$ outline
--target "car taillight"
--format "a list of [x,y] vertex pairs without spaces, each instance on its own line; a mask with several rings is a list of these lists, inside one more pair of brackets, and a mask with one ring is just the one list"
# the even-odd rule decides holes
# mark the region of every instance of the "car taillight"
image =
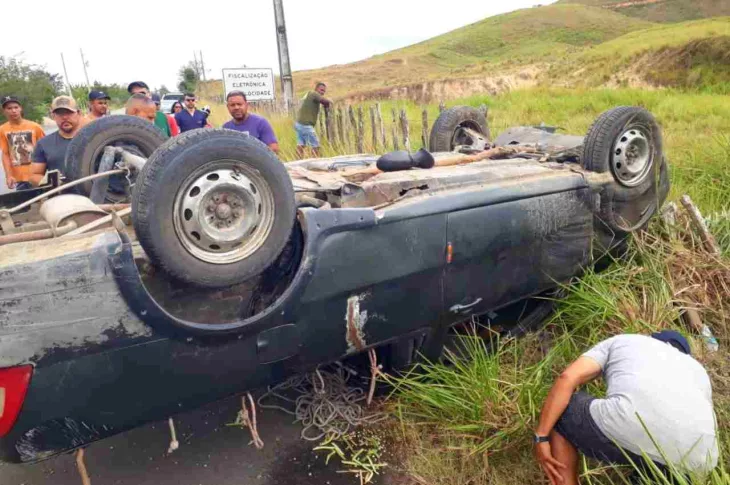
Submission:
[[24,401],[33,370],[33,366],[29,365],[0,369],[0,437],[6,435],[10,430],[14,424]]

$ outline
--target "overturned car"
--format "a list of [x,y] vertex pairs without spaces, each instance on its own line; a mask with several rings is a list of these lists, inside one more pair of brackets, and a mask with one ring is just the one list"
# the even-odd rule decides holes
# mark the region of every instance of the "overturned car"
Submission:
[[442,112],[431,133],[430,152],[357,155],[282,164],[262,143],[241,133],[225,130],[196,130],[164,142],[151,124],[124,115],[99,120],[83,128],[69,147],[66,169],[75,181],[0,197],[0,459],[13,462],[32,462],[217,399],[268,384],[372,348],[393,368],[407,366],[417,353],[437,359],[450,327],[473,316],[489,315],[485,321],[515,334],[535,326],[545,316],[544,306],[534,299],[576,276],[648,223],[668,194],[669,185],[660,129],[649,112],[635,107],[619,107],[600,115],[585,137],[561,135],[546,127],[512,127],[491,141],[483,113],[469,107],[457,107]]

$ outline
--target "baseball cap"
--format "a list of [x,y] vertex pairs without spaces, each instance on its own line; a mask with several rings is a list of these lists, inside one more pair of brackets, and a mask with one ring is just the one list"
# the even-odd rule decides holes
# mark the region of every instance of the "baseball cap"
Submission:
[[102,91],[90,91],[88,98],[89,101],[104,99],[110,100],[111,99],[109,95]]
[[51,107],[51,111],[54,112],[58,110],[78,111],[78,107],[76,101],[72,97],[63,95],[55,98],[52,102]]
[[156,103],[160,103],[161,101],[161,97],[159,96],[160,95],[155,93],[151,95],[151,97],[152,101]]
[[21,104],[17,97],[10,95],[6,96],[2,96],[2,107],[5,107],[6,104],[11,102],[15,102],[16,103]]
[[671,344],[676,348],[687,355],[691,355],[691,351],[689,343],[685,337],[677,331],[669,330],[664,330],[650,335],[657,340]]
[[149,90],[149,88],[147,84],[142,81],[134,81],[128,85],[127,91],[131,94],[133,88],[136,87],[141,87],[145,89]]

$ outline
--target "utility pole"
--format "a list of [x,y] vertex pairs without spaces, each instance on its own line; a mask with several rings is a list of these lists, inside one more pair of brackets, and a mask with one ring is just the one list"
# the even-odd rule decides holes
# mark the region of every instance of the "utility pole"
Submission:
[[194,68],[197,75],[198,79],[201,79],[202,78],[198,61],[196,51],[193,52],[194,56]]
[[61,57],[65,80],[68,92],[68,95],[72,95],[70,80],[68,76],[63,53],[61,51]]
[[87,65],[85,60],[84,58],[83,51],[80,47],[80,51],[82,63],[84,70],[85,77],[87,86],[87,89],[90,93],[91,89],[91,88],[87,71]]
[[206,82],[206,76],[202,50],[199,51],[200,55],[200,61],[202,76],[204,82]]
[[285,103],[287,111],[293,112],[294,106],[294,94],[293,81],[290,64],[290,60],[286,30],[283,5],[283,0],[273,0],[274,6],[275,18],[277,34],[277,43],[279,58],[281,83],[284,94]]

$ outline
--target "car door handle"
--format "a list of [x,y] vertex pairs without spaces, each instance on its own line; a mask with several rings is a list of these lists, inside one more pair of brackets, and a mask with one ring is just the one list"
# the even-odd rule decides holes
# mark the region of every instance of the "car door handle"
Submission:
[[481,302],[483,298],[477,298],[475,301],[469,304],[464,305],[460,304],[453,305],[449,310],[453,313],[459,313],[465,310],[469,310],[470,309]]

